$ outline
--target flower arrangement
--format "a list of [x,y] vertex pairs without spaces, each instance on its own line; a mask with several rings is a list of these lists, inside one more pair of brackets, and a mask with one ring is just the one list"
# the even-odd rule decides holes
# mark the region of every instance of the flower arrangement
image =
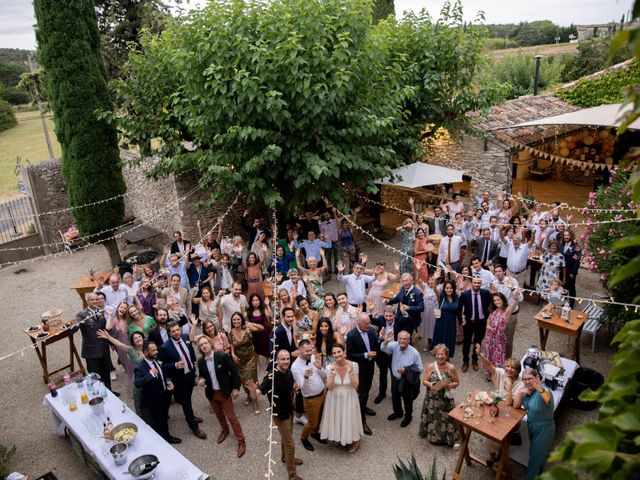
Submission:
[[[615,220],[624,220],[636,217],[636,212],[623,210],[635,209],[639,208],[632,200],[632,191],[629,185],[629,179],[636,166],[632,164],[623,168],[617,166],[611,169],[608,184],[601,186],[594,192],[590,192],[586,208],[582,212],[587,223],[581,236],[583,262],[590,271],[600,273],[599,278],[605,287],[615,268],[626,264],[638,254],[638,248],[628,248],[616,251],[612,250],[612,245],[620,238],[638,234],[640,230],[639,223],[627,221],[616,223]],[[617,285],[607,292],[617,301],[630,304],[640,288],[640,276],[636,275]],[[614,305],[605,305],[605,316],[602,320],[615,330],[634,317],[636,313]],[[611,223],[596,223],[610,220]]]

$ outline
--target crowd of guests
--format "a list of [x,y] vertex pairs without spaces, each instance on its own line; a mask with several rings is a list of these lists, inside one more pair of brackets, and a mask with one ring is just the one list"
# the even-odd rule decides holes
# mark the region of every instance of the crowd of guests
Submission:
[[[261,415],[260,395],[267,395],[282,442],[282,459],[292,480],[303,461],[295,457],[294,422],[303,425],[299,441],[306,450],[315,451],[311,438],[322,445],[332,442],[356,453],[364,435],[373,435],[368,421],[377,414],[368,404],[376,369],[380,385],[372,404],[381,404],[390,388],[392,411],[386,418],[406,428],[413,420],[413,404],[423,385],[427,390],[420,414],[419,435],[432,443],[458,447],[458,429],[447,414],[454,406],[452,392],[462,381],[452,360],[461,344],[461,371],[480,370],[499,389],[508,393],[504,402],[539,412],[541,437],[531,444],[541,459],[548,448],[548,392],[532,371],[519,380],[519,362],[511,358],[517,314],[531,254],[538,251],[541,267],[530,274],[529,284],[548,294],[574,292],[580,254],[573,233],[555,211],[543,212],[538,204],[529,212],[524,205],[499,195],[496,209],[486,191],[470,210],[457,196],[436,206],[431,219],[418,212],[399,227],[403,254],[388,272],[385,261],[371,262],[360,249],[351,225],[355,218],[339,218],[330,206],[320,212],[308,212],[286,227],[283,238],[273,239],[264,218],[249,220],[250,211],[245,211],[240,225],[249,237],[223,237],[222,226],[194,246],[175,231],[173,243],[165,247],[158,267],[140,265],[122,276],[115,272],[87,296],[88,307],[76,316],[83,335],[82,354],[89,370],[99,374],[109,389],[113,373],[110,345],[127,375],[137,413],[171,444],[182,441],[169,432],[168,409],[172,398],[181,405],[186,423],[197,438],[207,439],[191,404],[194,386],[201,385],[221,428],[217,443],[223,442],[232,429],[238,443],[237,456],[243,456],[247,445],[232,402],[245,391],[244,403]],[[325,284],[333,275],[342,286],[337,293],[325,291]],[[423,365],[419,349],[433,354],[433,361]],[[389,293],[390,284],[400,282],[399,291]],[[529,469],[537,473],[543,464],[531,463]],[[500,452],[493,448],[488,461],[494,461]],[[260,382],[258,371],[266,372]]]

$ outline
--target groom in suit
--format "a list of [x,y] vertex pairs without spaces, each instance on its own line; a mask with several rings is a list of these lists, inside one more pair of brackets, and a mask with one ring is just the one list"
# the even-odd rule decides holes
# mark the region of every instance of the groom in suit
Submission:
[[205,385],[205,394],[221,426],[222,430],[217,440],[218,444],[222,443],[229,434],[229,427],[227,421],[230,423],[238,442],[237,458],[242,457],[246,450],[245,436],[234,411],[233,402],[239,395],[241,380],[230,358],[226,353],[213,351],[210,339],[202,335],[198,340],[197,345],[202,356],[198,361],[199,385]]
[[397,295],[386,302],[388,305],[399,304],[395,319],[401,324],[405,325],[404,329],[411,334],[418,328],[421,322],[421,314],[424,309],[424,304],[423,295],[413,284],[413,279],[412,275],[408,273],[404,273],[401,278],[402,282],[402,287]]
[[177,401],[181,404],[185,418],[194,435],[201,439],[207,439],[206,433],[200,429],[198,424],[202,422],[202,418],[194,416],[191,397],[195,382],[195,353],[187,335],[182,335],[180,325],[176,320],[168,323],[167,328],[170,338],[160,347],[159,357],[174,385],[174,394]]
[[[489,313],[489,308],[492,301],[491,293],[488,290],[481,288],[482,283],[482,279],[476,276],[472,280],[472,289],[462,293],[459,300],[458,318],[462,320],[462,324],[464,328],[463,357],[462,373],[468,371],[469,355],[471,345],[482,344],[486,330],[486,326]],[[479,370],[478,357],[474,348],[472,359],[472,364],[475,371]]]
[[369,316],[365,313],[361,312],[358,316],[357,326],[348,332],[346,336],[346,346],[348,359],[357,363],[359,368],[359,378],[358,393],[361,415],[363,426],[363,430],[366,435],[372,435],[372,431],[366,422],[365,414],[372,416],[376,415],[376,412],[366,406],[374,375],[375,365],[375,359],[380,350],[378,337],[370,327],[371,323]]

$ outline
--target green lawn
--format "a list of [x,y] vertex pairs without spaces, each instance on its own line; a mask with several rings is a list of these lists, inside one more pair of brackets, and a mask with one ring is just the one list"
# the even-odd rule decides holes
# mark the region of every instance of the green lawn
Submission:
[[[8,130],[0,132],[0,200],[19,195],[17,188],[17,179],[14,172],[17,156],[21,157],[23,164],[27,160],[32,163],[37,163],[49,158],[41,121],[37,111],[15,113],[19,125]],[[55,136],[52,119],[46,118],[55,156],[59,158],[61,153],[60,148]]]

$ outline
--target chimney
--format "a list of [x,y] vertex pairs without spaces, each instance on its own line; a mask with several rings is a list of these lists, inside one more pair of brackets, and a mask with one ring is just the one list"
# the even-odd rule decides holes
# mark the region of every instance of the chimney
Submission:
[[535,97],[538,93],[539,75],[540,63],[542,56],[540,55],[535,55],[535,72],[534,83],[533,94]]

